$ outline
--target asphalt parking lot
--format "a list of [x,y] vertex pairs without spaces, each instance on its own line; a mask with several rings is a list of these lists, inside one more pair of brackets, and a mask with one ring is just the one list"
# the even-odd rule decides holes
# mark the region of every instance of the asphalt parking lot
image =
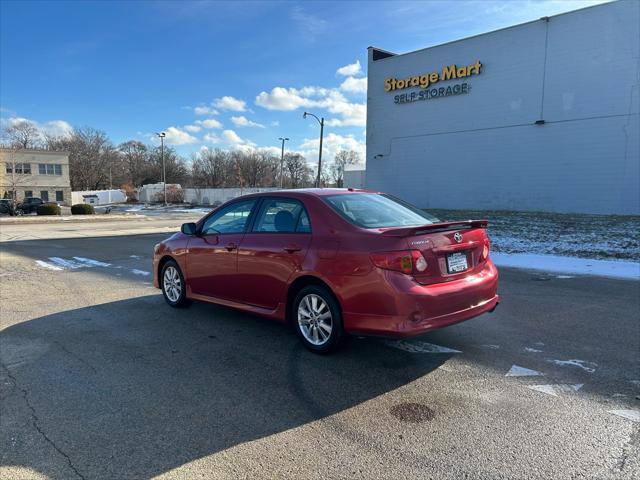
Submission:
[[108,479],[143,478],[482,478],[639,478],[640,472],[640,282],[590,277],[575,277],[502,269],[500,291],[503,302],[494,313],[405,342],[355,337],[335,355],[323,357],[308,353],[285,326],[214,305],[194,304],[189,310],[170,310],[150,281],[151,247],[167,234],[65,238],[49,236],[14,236],[0,244],[0,478]]

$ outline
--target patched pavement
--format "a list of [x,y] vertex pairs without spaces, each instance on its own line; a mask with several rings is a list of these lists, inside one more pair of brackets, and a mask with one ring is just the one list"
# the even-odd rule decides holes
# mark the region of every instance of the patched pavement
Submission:
[[500,290],[503,302],[495,312],[412,340],[394,341],[354,337],[335,355],[323,357],[308,353],[289,329],[265,319],[200,302],[185,310],[170,310],[150,281],[152,246],[167,234],[75,238],[44,238],[0,243],[0,478],[378,478],[632,478],[640,476],[640,283],[591,277],[561,278],[502,268]]

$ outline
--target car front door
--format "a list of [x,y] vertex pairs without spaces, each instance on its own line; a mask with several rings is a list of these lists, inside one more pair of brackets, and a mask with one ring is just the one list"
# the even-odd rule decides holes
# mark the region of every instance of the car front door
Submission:
[[187,268],[187,282],[192,292],[196,294],[235,301],[239,300],[238,294],[240,285],[237,276],[237,259],[238,249],[249,223],[253,210],[257,203],[257,199],[253,198],[232,203],[209,216],[202,224],[197,235],[190,239],[186,258]]
[[311,227],[309,217],[303,203],[295,199],[280,197],[265,197],[262,202],[251,228],[244,236],[240,244],[238,255],[238,277],[242,283],[241,300],[245,303],[274,310],[284,295],[285,289],[291,276],[302,267],[311,239]]

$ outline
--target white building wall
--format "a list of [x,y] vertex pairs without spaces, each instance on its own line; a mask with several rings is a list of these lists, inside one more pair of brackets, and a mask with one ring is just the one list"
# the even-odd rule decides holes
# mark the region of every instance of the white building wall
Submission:
[[[415,52],[374,61],[369,50],[367,129],[367,188],[389,192],[425,208],[536,210],[565,212],[640,214],[640,108],[640,2],[622,1],[585,9]],[[385,93],[384,80],[389,77],[402,78],[442,69],[445,64],[470,65],[477,60],[483,63],[482,73],[468,78],[438,82],[434,87],[445,87],[463,82],[470,84],[471,93],[404,104],[394,104],[394,95],[421,90],[416,88]],[[535,125],[536,120],[545,120],[544,125]]]

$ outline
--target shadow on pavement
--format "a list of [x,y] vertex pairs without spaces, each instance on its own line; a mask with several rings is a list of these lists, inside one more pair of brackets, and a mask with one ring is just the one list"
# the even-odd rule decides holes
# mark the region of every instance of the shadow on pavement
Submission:
[[[158,294],[52,314],[16,325],[0,332],[0,352],[6,389],[2,399],[33,409],[35,425],[58,449],[40,453],[30,450],[27,436],[39,436],[32,427],[6,417],[0,438],[3,445],[25,445],[24,449],[4,449],[1,464],[28,467],[52,478],[62,478],[51,462],[61,451],[83,478],[150,478],[193,460],[243,443],[302,425],[349,408],[428,374],[448,359],[448,355],[417,356],[373,342],[354,342],[333,356],[317,356],[306,351],[293,334],[287,334],[282,325],[212,305],[195,304],[188,310],[169,310]],[[72,475],[69,469],[62,477]]]

